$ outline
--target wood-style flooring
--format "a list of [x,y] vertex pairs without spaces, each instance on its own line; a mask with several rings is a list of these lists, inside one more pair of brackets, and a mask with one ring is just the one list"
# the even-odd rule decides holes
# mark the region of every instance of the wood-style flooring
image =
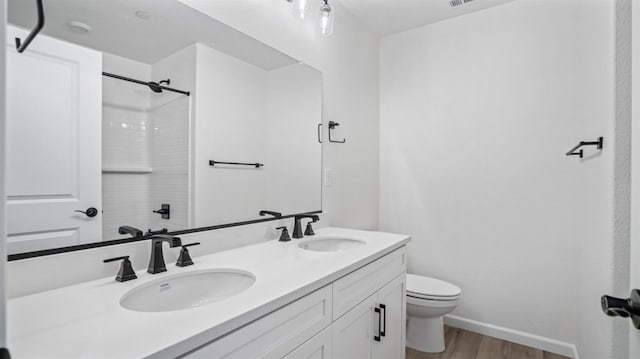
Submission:
[[406,351],[406,359],[568,359],[568,358],[521,345],[482,335],[450,327],[445,327],[445,338],[446,348],[445,352],[436,354],[430,354],[421,352],[408,348]]

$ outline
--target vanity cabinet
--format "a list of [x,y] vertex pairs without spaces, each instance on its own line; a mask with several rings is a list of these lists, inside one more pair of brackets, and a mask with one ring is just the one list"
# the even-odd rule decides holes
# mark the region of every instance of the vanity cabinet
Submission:
[[286,356],[284,359],[328,359],[332,358],[332,327],[330,326]]
[[333,323],[333,359],[354,359],[358,358],[367,359],[372,358],[377,359],[404,358],[405,316],[405,299],[404,301],[406,277],[403,273]]
[[240,328],[207,345],[187,354],[184,358],[194,359],[233,358],[237,359],[258,358],[282,358],[331,324],[332,303],[331,286],[329,285]]
[[251,358],[324,359],[395,359],[404,358],[405,317],[406,251],[404,246],[348,274],[328,285],[183,356],[190,359],[234,358],[243,359]]

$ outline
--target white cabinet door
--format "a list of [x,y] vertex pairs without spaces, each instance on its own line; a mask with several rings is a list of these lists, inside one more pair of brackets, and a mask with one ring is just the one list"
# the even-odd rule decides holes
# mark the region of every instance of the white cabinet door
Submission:
[[406,275],[403,273],[352,309],[339,319],[333,323],[333,359],[367,358],[382,359],[403,359],[405,355],[405,328],[406,304],[405,291]]
[[[382,321],[380,341],[373,341],[372,352],[372,358],[376,359],[405,358],[405,334],[406,328],[405,324],[406,318],[406,276],[404,273],[378,291],[376,306],[381,309],[381,317]],[[377,322],[375,324],[377,329]]]
[[303,344],[291,353],[284,357],[284,359],[332,359],[332,331],[330,326],[318,334]]
[[356,306],[333,323],[333,359],[367,359],[371,358],[372,342],[374,334],[374,306],[377,299],[376,295],[372,295]]
[[[102,57],[99,52],[61,41],[40,34],[23,54],[18,54],[15,48],[14,37],[26,37],[26,32],[9,26],[7,48],[7,104],[6,149],[7,153],[6,172],[8,247],[9,253],[21,252],[100,241],[101,237],[101,79]],[[92,218],[74,210],[85,210],[90,207],[98,208],[98,215]]]

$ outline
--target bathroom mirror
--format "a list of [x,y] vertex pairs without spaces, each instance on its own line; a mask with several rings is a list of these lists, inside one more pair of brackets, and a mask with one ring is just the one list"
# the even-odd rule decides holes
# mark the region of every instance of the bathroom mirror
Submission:
[[322,73],[175,0],[129,0],[125,1],[71,0],[44,1],[46,25],[24,53],[17,52],[14,38],[26,38],[37,20],[36,1],[9,0],[7,161],[8,229],[8,254],[47,253],[56,248],[84,248],[135,236],[137,232],[119,233],[120,226],[180,232],[268,219],[273,215],[260,216],[260,211],[271,211],[286,215],[321,211],[321,147],[319,135],[322,101]]

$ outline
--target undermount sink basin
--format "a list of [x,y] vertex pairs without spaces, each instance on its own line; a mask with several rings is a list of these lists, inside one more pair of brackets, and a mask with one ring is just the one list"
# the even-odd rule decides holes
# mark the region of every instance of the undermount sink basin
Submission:
[[223,300],[240,293],[252,286],[255,281],[255,276],[248,272],[229,269],[216,269],[190,272],[171,276],[140,285],[122,296],[120,305],[129,310],[141,312],[165,312],[181,310],[199,307]]
[[346,238],[324,238],[320,239],[316,239],[304,242],[299,244],[299,247],[306,250],[322,252],[338,252],[347,250],[367,244],[363,241]]

